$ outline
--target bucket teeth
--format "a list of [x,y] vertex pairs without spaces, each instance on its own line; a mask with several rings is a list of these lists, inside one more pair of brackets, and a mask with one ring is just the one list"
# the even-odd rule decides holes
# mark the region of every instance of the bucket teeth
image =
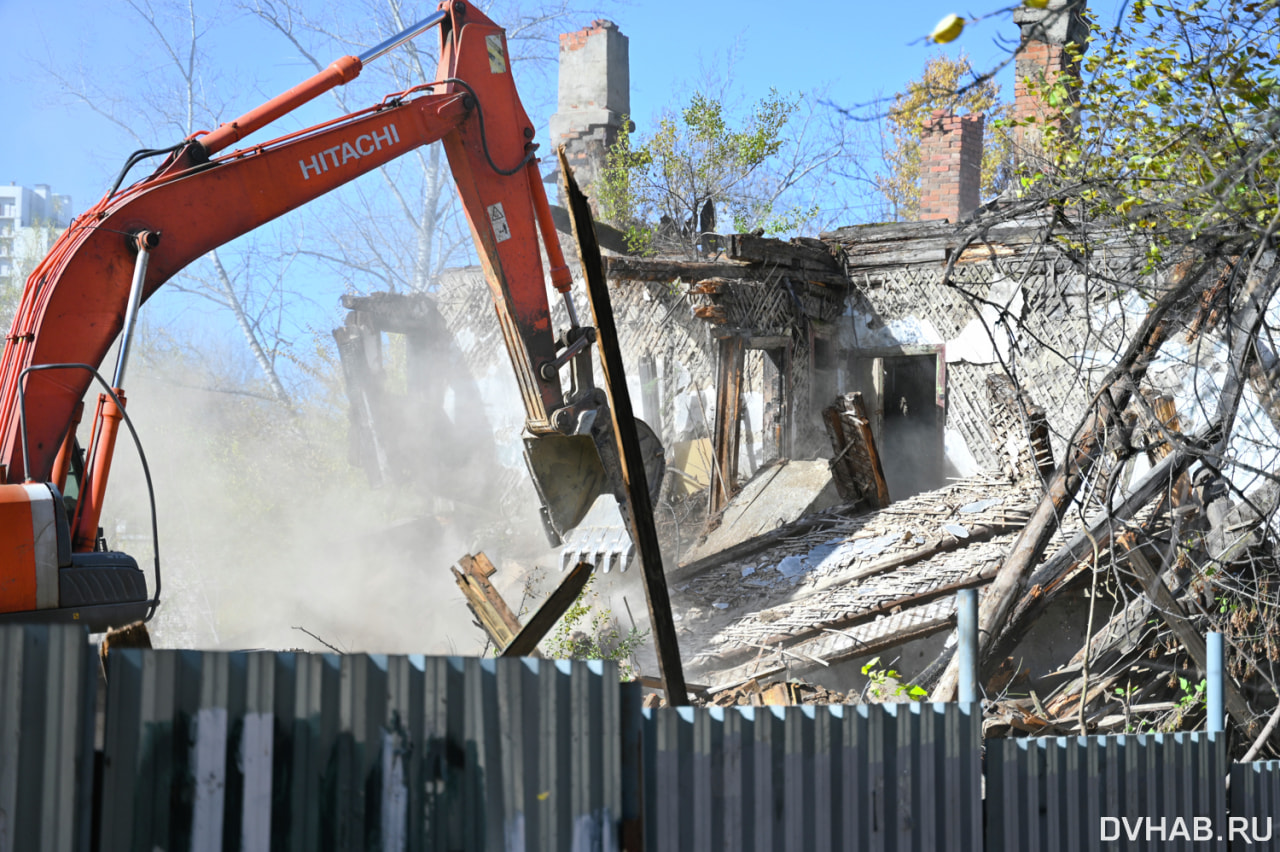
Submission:
[[614,569],[626,571],[635,554],[635,547],[625,526],[622,522],[616,501],[610,495],[602,495],[591,508],[581,524],[566,535],[560,557],[561,570],[566,571],[582,562],[590,563],[597,570],[606,573]]
[[580,527],[572,532],[561,553],[561,570],[566,571],[582,562],[588,562],[598,570],[607,573],[612,570],[626,571],[635,554],[635,547],[625,529],[620,526],[610,527]]

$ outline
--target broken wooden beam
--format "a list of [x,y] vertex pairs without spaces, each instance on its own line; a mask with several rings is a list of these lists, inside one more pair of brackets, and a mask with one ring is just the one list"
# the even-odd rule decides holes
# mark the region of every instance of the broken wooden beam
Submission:
[[898,553],[851,572],[839,572],[818,582],[812,587],[815,592],[832,586],[858,582],[933,558],[938,555],[963,548],[1014,532],[1021,528],[1023,521],[1007,523],[976,524],[969,528],[967,537],[960,538],[950,533],[931,538],[921,547],[902,553]]
[[713,324],[722,325],[728,322],[728,318],[727,313],[724,307],[715,305],[700,305],[693,308],[693,315],[698,318]]
[[562,146],[556,150],[561,172],[561,185],[566,199],[584,278],[586,292],[597,331],[598,351],[604,387],[608,394],[622,477],[626,487],[629,511],[625,512],[641,564],[652,629],[666,698],[670,705],[686,705],[688,700],[670,600],[634,416],[605,275],[605,267],[595,235],[593,218],[587,197],[579,190]]
[[463,593],[477,622],[497,648],[506,648],[521,630],[519,619],[510,609],[489,579],[497,570],[483,552],[472,555],[466,555],[459,559],[457,566],[451,568],[455,581]]
[[998,658],[1010,654],[1026,630],[1056,597],[1071,587],[1067,577],[1077,573],[1081,565],[1092,565],[1093,555],[1107,548],[1110,544],[1112,533],[1154,499],[1167,491],[1196,457],[1197,447],[1202,447],[1210,432],[1206,429],[1187,441],[1149,471],[1132,489],[1129,495],[1117,506],[1090,519],[1088,526],[1034,570],[1027,583],[1027,590],[1017,602],[992,646],[992,655]]
[[741,337],[733,336],[721,339],[718,350],[715,418],[713,442],[713,471],[709,500],[709,514],[713,516],[723,510],[737,489],[737,481],[741,428],[742,386],[745,350]]
[[689,261],[654,258],[609,257],[604,259],[607,278],[616,280],[651,281],[668,282],[679,280],[688,284],[696,284],[708,279],[727,279],[733,283],[753,277],[756,272],[749,264],[703,261]]
[[579,597],[590,578],[593,570],[592,563],[580,562],[570,570],[558,586],[531,617],[528,623],[501,647],[500,657],[517,657],[537,655],[537,645]]
[[[1181,435],[1181,425],[1174,398],[1168,394],[1161,394],[1151,398],[1151,412],[1154,416],[1154,422],[1149,425],[1149,431],[1157,434],[1160,440],[1152,445],[1148,454],[1152,464],[1158,463],[1173,452],[1175,442]],[[1168,495],[1169,504],[1175,508],[1182,505],[1190,490],[1190,479],[1184,471],[1177,479]]]
[[698,280],[690,284],[687,291],[691,295],[697,295],[714,296],[719,295],[733,285],[740,282],[732,279],[717,277]]
[[650,281],[669,282],[679,280],[688,283],[696,283],[712,278],[756,281],[784,276],[794,280],[826,286],[848,287],[850,281],[842,273],[807,269],[779,269],[769,266],[744,263],[658,259],[614,256],[605,258],[607,278],[615,280]]
[[854,392],[837,397],[833,405],[823,410],[822,415],[832,446],[834,456],[831,462],[831,470],[838,493],[844,501],[865,500],[871,508],[880,509],[887,507],[891,502],[888,488],[870,424],[860,393]]
[[729,236],[726,254],[731,260],[763,264],[790,269],[801,269],[842,274],[844,269],[828,246],[820,247],[748,234],[733,234]]

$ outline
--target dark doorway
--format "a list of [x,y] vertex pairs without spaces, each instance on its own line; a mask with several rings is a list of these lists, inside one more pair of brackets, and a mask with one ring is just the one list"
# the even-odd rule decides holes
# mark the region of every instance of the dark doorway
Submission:
[[945,362],[942,347],[929,346],[857,352],[850,359],[850,389],[862,393],[891,497],[895,501],[945,485],[944,444],[945,412]]

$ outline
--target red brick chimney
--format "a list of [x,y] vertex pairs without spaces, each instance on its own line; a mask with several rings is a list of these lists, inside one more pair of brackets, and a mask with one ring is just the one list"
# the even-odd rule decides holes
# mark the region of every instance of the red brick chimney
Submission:
[[918,219],[958,222],[977,209],[980,199],[981,170],[984,118],[981,114],[957,116],[948,110],[934,110],[930,121],[925,124],[921,145],[921,193]]
[[[1014,154],[1020,164],[1040,156],[1043,122],[1050,110],[1033,89],[1052,84],[1061,73],[1071,74],[1073,84],[1078,70],[1072,66],[1071,59],[1065,48],[1068,43],[1075,43],[1082,51],[1087,44],[1088,27],[1084,17],[1086,6],[1084,0],[1050,0],[1048,7],[1041,10],[1020,6],[1014,11],[1014,21],[1020,26],[1022,45],[1015,60],[1015,94],[1014,117],[1018,122],[1014,129]],[[1036,118],[1038,123],[1027,125],[1020,123],[1027,118]]]

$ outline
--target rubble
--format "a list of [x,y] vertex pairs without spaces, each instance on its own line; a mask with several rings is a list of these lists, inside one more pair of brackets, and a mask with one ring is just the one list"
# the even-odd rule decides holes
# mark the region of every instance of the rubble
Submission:
[[[860,703],[857,695],[830,690],[822,686],[801,681],[781,681],[763,686],[758,680],[753,679],[742,684],[717,690],[704,689],[694,694],[692,706],[716,706],[720,707],[749,706],[754,707],[777,706],[852,704]],[[652,708],[668,706],[659,695],[652,693],[645,696],[643,706]]]

